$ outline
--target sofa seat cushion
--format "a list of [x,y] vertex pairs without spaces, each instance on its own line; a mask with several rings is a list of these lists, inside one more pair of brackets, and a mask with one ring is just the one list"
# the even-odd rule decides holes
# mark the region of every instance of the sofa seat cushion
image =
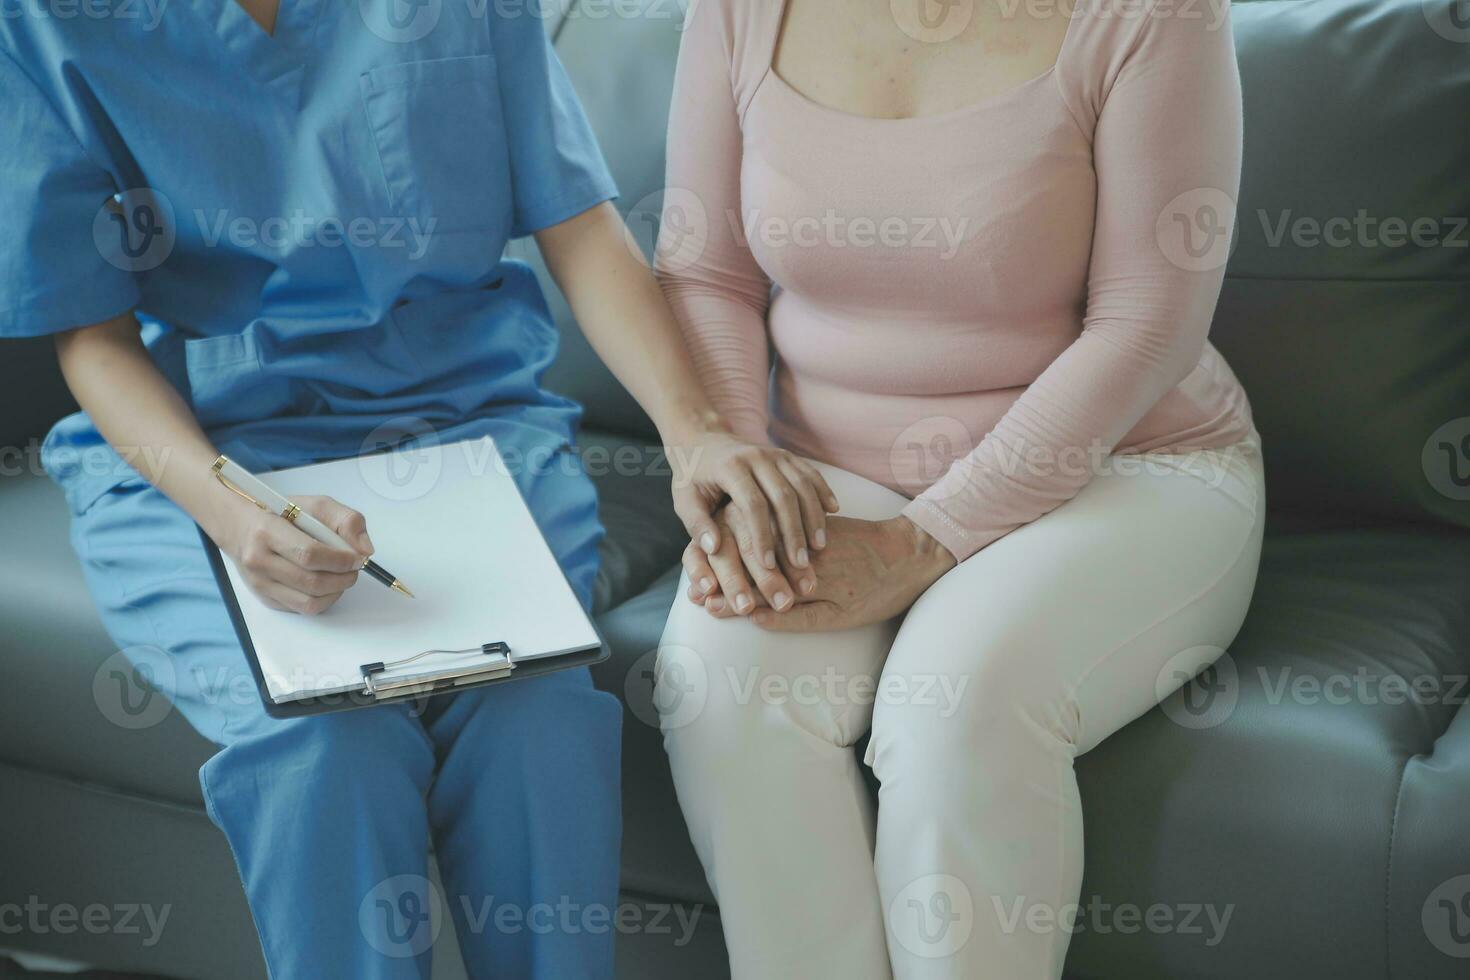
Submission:
[[[197,735],[177,711],[148,708],[131,715],[120,706],[125,684],[136,709],[147,693],[109,639],[94,610],[68,536],[68,511],[60,490],[43,474],[24,473],[0,478],[0,537],[7,559],[0,566],[0,654],[0,759],[24,767],[174,803],[201,805],[196,770],[215,751],[211,743]],[[668,476],[660,458],[642,442],[587,431],[579,441],[584,465],[598,486],[602,518],[609,531],[602,545],[603,563],[594,591],[598,608],[607,609],[635,595],[676,562],[688,538],[668,505]]]
[[[1080,977],[1211,978],[1261,977],[1260,964],[1272,962],[1277,976],[1461,978],[1465,965],[1431,949],[1419,918],[1433,890],[1454,874],[1470,871],[1470,839],[1447,831],[1470,804],[1470,714],[1463,708],[1470,665],[1470,535],[1439,530],[1401,529],[1269,534],[1249,617],[1226,658],[1176,695],[1081,759],[1077,768],[1086,810],[1084,898],[1143,909],[1161,904],[1179,919],[1202,904],[1231,919],[1218,942],[1204,949],[1212,930],[1083,931],[1073,943],[1068,966]],[[1437,818],[1405,821],[1406,787],[1438,807]],[[1386,969],[1391,957],[1419,957],[1415,970]]]
[[[1422,854],[1422,844],[1394,840],[1401,776],[1417,765],[1410,783],[1446,824],[1470,805],[1470,715],[1461,710],[1470,663],[1470,534],[1398,529],[1269,534],[1252,612],[1229,654],[1217,666],[1078,762],[1087,818],[1085,895],[1099,902],[1168,907],[1180,930],[1078,934],[1068,966],[1080,977],[1199,977],[1202,962],[1219,978],[1257,975],[1263,944],[1282,966],[1281,977],[1383,975],[1363,969],[1384,962],[1387,929],[1359,929],[1363,919],[1384,924],[1387,887],[1412,892],[1414,923],[1428,892],[1456,868],[1470,872],[1470,839],[1431,835],[1440,854]],[[594,672],[599,684],[625,698],[625,875],[627,887],[695,901],[713,901],[679,815],[652,705],[653,655],[678,579],[674,568],[653,589],[603,617],[614,658]],[[1201,955],[1200,944],[1216,940],[1206,919],[1191,919],[1203,932],[1182,928],[1182,919],[1206,903],[1231,916],[1224,938]],[[1363,914],[1346,915],[1326,896],[1354,896]],[[1411,848],[1417,863],[1399,857],[1390,873],[1393,847]],[[1418,880],[1402,884],[1392,876],[1413,872]]]

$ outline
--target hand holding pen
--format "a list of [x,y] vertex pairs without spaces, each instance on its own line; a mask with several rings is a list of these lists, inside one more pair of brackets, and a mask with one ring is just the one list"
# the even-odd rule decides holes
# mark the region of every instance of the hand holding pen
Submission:
[[214,462],[213,475],[223,489],[241,498],[240,519],[227,542],[218,542],[236,564],[251,589],[270,607],[307,614],[319,614],[332,606],[355,582],[360,571],[409,598],[413,593],[372,559],[373,548],[363,515],[329,497],[299,496],[289,501],[223,455]]

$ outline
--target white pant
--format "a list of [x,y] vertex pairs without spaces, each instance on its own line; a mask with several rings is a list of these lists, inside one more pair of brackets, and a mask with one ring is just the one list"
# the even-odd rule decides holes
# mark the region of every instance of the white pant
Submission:
[[[1082,812],[1072,761],[1180,687],[1230,645],[1246,613],[1258,569],[1265,489],[1255,440],[1219,452],[1115,457],[1075,498],[979,552],[936,582],[901,619],[849,631],[820,634],[768,634],[744,619],[717,620],[687,601],[684,581],[660,645],[657,701],[678,795],[695,845],[719,904],[735,980],[929,978],[1059,979],[1083,877]],[[897,515],[905,498],[853,474],[822,465],[846,516],[879,520]],[[872,727],[866,759],[882,785],[876,815],[851,747]]]

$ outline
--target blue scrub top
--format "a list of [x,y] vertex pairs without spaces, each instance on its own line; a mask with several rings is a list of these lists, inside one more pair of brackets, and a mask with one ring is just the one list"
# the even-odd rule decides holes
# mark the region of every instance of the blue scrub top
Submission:
[[[164,4],[81,3],[74,8],[17,0],[0,8],[0,128],[9,144],[0,156],[0,337],[41,336],[137,310],[152,357],[189,402],[215,443],[248,465],[272,468],[371,450],[427,426],[444,439],[491,431],[500,441],[564,445],[577,422],[577,406],[540,387],[558,341],[535,277],[525,265],[502,258],[507,241],[562,221],[616,195],[613,183],[532,1],[282,0],[275,36],[266,35],[234,0],[173,0]],[[136,474],[112,453],[83,414],[62,421],[47,440],[45,459],[77,510]]]

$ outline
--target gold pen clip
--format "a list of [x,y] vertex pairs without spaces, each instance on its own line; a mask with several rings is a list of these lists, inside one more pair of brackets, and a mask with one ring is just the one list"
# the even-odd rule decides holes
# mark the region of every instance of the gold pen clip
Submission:
[[262,510],[270,512],[270,508],[266,504],[250,495],[222,474],[223,465],[228,461],[226,455],[219,455],[210,468],[217,479],[225,488],[253,504]]

